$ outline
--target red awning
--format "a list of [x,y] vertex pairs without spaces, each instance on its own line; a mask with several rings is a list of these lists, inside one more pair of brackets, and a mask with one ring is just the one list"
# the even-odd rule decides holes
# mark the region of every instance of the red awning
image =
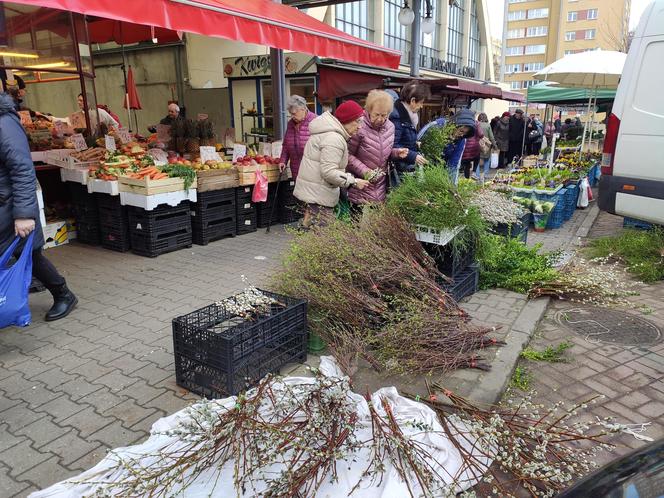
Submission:
[[321,66],[319,69],[319,82],[317,94],[319,100],[328,101],[337,98],[357,94],[367,94],[370,90],[383,87],[383,76],[361,72],[347,71]]
[[275,3],[269,0],[63,0],[12,0],[18,3],[48,7],[111,19],[216,37],[256,44],[382,67],[398,68],[400,59],[399,52],[361,40],[329,26],[294,8]]
[[513,92],[505,90],[502,90],[502,99],[504,100],[520,102],[525,102],[525,98],[523,94],[517,92]]
[[181,39],[177,31],[161,28],[132,23],[106,19],[94,20],[88,23],[89,36],[91,43],[105,43],[113,41],[119,44],[128,44],[137,43],[150,40],[156,38],[160,44],[180,41]]

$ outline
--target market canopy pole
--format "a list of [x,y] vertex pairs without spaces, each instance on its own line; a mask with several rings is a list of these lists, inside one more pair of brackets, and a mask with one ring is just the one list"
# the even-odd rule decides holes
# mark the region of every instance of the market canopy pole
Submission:
[[411,28],[411,39],[410,64],[410,75],[413,77],[419,77],[420,73],[420,49],[421,15],[421,0],[412,0],[414,19]]

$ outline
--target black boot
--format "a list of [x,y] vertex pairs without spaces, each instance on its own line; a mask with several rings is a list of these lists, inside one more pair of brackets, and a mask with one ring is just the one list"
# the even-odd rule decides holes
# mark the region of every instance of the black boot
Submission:
[[54,298],[54,303],[50,310],[46,313],[45,321],[54,321],[63,318],[69,314],[77,304],[78,300],[74,294],[69,290],[66,284],[62,285],[51,289],[49,289]]

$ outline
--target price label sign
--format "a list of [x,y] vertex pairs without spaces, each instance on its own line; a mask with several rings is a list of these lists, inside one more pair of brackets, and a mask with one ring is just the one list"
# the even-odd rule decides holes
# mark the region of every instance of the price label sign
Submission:
[[66,122],[62,121],[55,121],[54,124],[54,128],[58,136],[61,137],[65,135],[66,134],[71,134],[72,132],[71,128],[69,126]]
[[246,145],[242,144],[234,144],[233,148],[233,152],[232,161],[235,162],[240,158],[246,156],[247,150],[247,149]]
[[222,160],[220,156],[216,151],[215,147],[211,146],[200,146],[200,157],[202,164],[210,160],[218,162]]
[[171,137],[170,132],[171,126],[167,125],[159,124],[156,126],[157,132],[157,137],[158,141],[163,142],[167,142],[171,140]]
[[31,125],[32,123],[32,119],[30,113],[30,111],[19,111],[18,113],[20,117],[21,124],[25,126],[27,125]]
[[76,151],[80,151],[88,149],[85,139],[82,134],[78,133],[71,136],[72,143],[73,143]]
[[166,153],[163,149],[154,148],[148,150],[148,155],[152,157],[154,161],[156,166],[162,166],[168,164],[168,158]]
[[87,128],[85,117],[82,112],[74,112],[69,117],[69,121],[73,129],[82,129]]
[[116,145],[114,137],[113,137],[109,135],[105,135],[105,147],[108,151],[113,152],[117,151],[116,150]]
[[274,157],[279,158],[281,155],[283,145],[283,141],[276,141],[271,143],[271,156]]
[[126,144],[132,141],[132,139],[131,135],[128,130],[124,128],[121,128],[117,130],[118,137],[120,140],[121,144]]

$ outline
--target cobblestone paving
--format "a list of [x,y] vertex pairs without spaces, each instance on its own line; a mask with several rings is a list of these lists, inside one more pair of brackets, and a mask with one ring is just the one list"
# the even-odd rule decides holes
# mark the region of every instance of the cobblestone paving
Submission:
[[[562,400],[572,403],[582,401],[599,394],[606,397],[589,411],[590,416],[613,417],[620,423],[652,423],[644,434],[656,440],[664,437],[664,380],[664,341],[648,346],[632,347],[591,342],[559,325],[554,318],[557,312],[574,307],[568,303],[557,302],[550,306],[530,346],[539,350],[568,341],[574,345],[567,352],[570,363],[553,363],[520,361],[520,365],[533,373],[533,387],[538,393],[536,400],[551,403]],[[644,285],[639,288],[640,295],[633,298],[634,302],[648,306],[654,310],[652,314],[645,315],[633,309],[627,312],[648,320],[664,331],[664,282],[653,285]],[[617,234],[622,228],[622,219],[602,212],[589,233],[590,238]],[[598,463],[602,464],[647,443],[640,441],[629,435],[614,435],[611,441],[619,445],[612,453],[602,453]]]
[[30,296],[34,323],[26,329],[9,328],[0,332],[0,497],[22,496],[78,473],[96,464],[110,448],[129,445],[146,438],[153,422],[184,407],[195,398],[175,384],[170,320],[174,317],[189,312],[242,289],[241,273],[257,286],[265,283],[290,237],[281,227],[273,227],[269,235],[262,231],[168,254],[152,259],[75,244],[47,250],[47,255],[65,276],[79,298],[79,306],[68,318],[47,324],[42,318],[52,301],[47,292]]

